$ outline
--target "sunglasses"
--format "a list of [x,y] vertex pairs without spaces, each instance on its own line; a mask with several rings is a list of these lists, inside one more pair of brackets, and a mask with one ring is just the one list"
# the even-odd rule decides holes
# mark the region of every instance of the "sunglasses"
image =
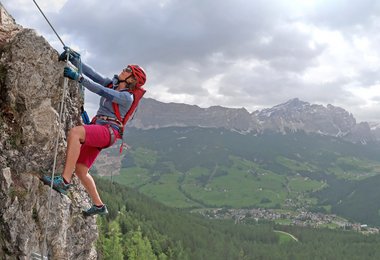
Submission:
[[131,68],[129,66],[125,68],[124,67],[123,72],[127,72],[132,73],[133,72]]
[[127,72],[132,74],[128,77],[127,76],[127,80],[128,78],[132,78],[132,79],[136,80],[136,78],[134,74],[132,68],[131,70],[131,66],[130,68],[129,66],[125,68],[124,67],[123,72]]

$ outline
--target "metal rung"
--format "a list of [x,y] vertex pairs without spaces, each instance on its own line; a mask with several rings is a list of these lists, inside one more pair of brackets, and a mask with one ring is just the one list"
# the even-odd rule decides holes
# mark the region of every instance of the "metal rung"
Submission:
[[42,257],[40,254],[36,253],[32,253],[31,256],[31,260],[48,260],[47,256]]

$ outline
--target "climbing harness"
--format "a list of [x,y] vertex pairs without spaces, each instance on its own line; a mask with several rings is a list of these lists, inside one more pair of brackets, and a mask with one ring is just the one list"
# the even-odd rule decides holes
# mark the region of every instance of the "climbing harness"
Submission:
[[[122,142],[119,149],[119,152],[121,155],[124,144],[124,140],[123,138],[124,128],[125,126],[129,120],[129,119],[133,119],[134,115],[137,110],[137,105],[138,107],[139,102],[145,93],[147,91],[141,87],[139,87],[132,91],[127,89],[123,91],[127,91],[133,95],[134,99],[131,106],[127,112],[123,119],[122,118],[120,113],[119,104],[115,102],[112,103],[114,112],[115,112],[116,118],[114,118],[106,116],[95,116],[92,120],[92,122],[96,122],[97,119],[101,119],[109,122],[112,124],[118,125],[117,126],[119,130],[119,135]],[[111,171],[111,186],[113,183],[113,171]],[[107,85],[108,88],[113,88],[113,86],[112,82]],[[111,133],[111,129],[112,130],[110,125],[108,125]],[[110,143],[112,142],[113,145],[114,140],[112,140],[111,139]],[[112,135],[111,134],[111,138],[112,139]],[[110,145],[107,147],[112,146]]]
[[[123,91],[127,91],[132,94],[134,98],[131,106],[124,117],[123,119],[121,116],[120,110],[119,108],[119,104],[115,102],[112,103],[113,109],[115,113],[116,117],[116,122],[118,122],[119,126],[119,134],[121,138],[122,142],[119,151],[121,155],[124,143],[123,137],[124,129],[124,128],[131,117],[132,120],[137,109],[139,102],[145,93],[147,91],[141,87],[137,87],[133,91],[128,89]],[[112,88],[113,84],[111,83],[107,85],[108,88]]]

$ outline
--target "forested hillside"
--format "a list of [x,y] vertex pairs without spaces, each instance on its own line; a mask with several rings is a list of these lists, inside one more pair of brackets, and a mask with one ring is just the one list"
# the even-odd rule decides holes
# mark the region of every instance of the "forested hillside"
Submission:
[[[102,179],[97,181],[103,198],[109,206],[110,213],[107,217],[97,218],[101,229],[98,247],[99,254],[104,259],[208,259],[302,259],[380,259],[380,235],[365,235],[352,231],[341,231],[325,229],[315,229],[286,226],[278,226],[268,223],[235,224],[231,221],[223,220],[210,220],[176,209],[167,207],[130,188]],[[294,235],[298,242],[283,233],[273,232],[281,230]]]
[[[167,128],[144,130],[130,129],[126,135],[129,148],[122,156],[120,174],[113,174],[113,180],[134,188],[167,205],[179,208],[272,208],[294,210],[303,209],[328,213],[336,213],[352,220],[374,225],[380,225],[380,219],[378,213],[380,206],[376,198],[380,168],[380,147],[377,143],[355,144],[331,137],[307,134],[300,132],[284,135],[273,133],[266,133],[261,135],[243,134],[223,129],[189,128]],[[117,145],[103,154],[103,160],[109,160],[120,156]],[[99,175],[107,175],[101,168],[97,163]]]

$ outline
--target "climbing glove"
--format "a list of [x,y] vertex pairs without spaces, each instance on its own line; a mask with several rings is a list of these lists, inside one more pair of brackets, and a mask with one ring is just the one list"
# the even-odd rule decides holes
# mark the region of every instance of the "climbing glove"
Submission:
[[80,74],[70,67],[67,67],[67,65],[64,69],[64,77],[66,77],[76,81],[80,81],[82,78]]
[[70,47],[65,46],[64,48],[64,52],[62,52],[59,56],[58,60],[61,61],[66,61],[67,59],[67,54],[69,54],[69,61],[74,62],[78,61],[80,58],[80,54],[76,52],[69,48]]

